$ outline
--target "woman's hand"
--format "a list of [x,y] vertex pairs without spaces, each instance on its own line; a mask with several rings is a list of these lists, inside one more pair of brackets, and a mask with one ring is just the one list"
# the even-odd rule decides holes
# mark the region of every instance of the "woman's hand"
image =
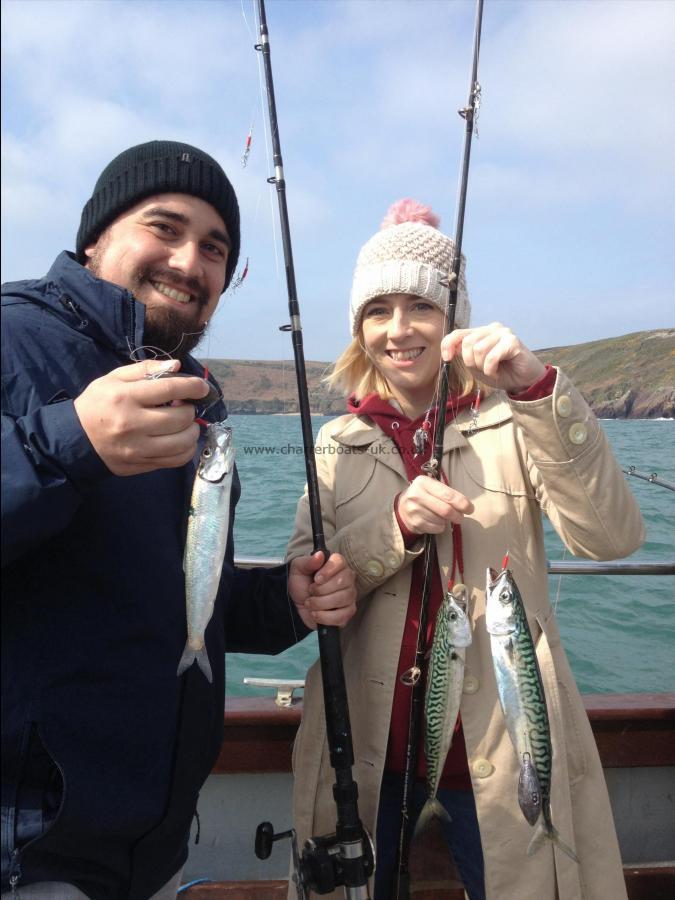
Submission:
[[423,475],[417,477],[398,498],[397,512],[401,521],[410,532],[417,534],[435,534],[442,533],[450,523],[460,524],[465,515],[473,512],[474,506],[464,495],[429,476]]
[[459,355],[472,374],[483,382],[513,394],[521,393],[529,388],[547,373],[545,366],[520,340],[510,329],[500,323],[496,322],[485,326],[463,329],[456,329],[444,338],[441,344],[441,352],[443,359],[447,362]]

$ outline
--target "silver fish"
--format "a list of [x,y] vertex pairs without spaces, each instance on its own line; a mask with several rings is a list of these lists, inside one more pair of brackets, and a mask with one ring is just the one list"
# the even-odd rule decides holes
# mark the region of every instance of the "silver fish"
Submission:
[[458,715],[464,678],[465,648],[471,644],[472,639],[471,624],[466,612],[467,604],[467,593],[465,585],[457,584],[452,593],[447,592],[438,610],[429,662],[425,694],[425,756],[427,768],[427,798],[415,828],[415,835],[423,831],[432,817],[448,818],[448,814],[436,797],[445,761],[452,742]]
[[222,421],[207,425],[205,442],[201,455],[192,492],[184,557],[187,627],[188,635],[186,645],[177,670],[179,677],[196,660],[207,679],[212,683],[212,673],[204,638],[206,628],[212,616],[228,539],[230,514],[230,499],[234,467],[234,449],[232,443],[232,429]]
[[522,599],[512,574],[507,567],[497,574],[493,569],[487,569],[486,604],[486,625],[490,636],[492,656],[500,703],[510,738],[520,762],[518,801],[524,816],[530,825],[540,824],[531,841],[527,851],[530,856],[549,838],[577,863],[577,857],[573,850],[563,842],[551,821],[550,798],[552,751],[549,722],[544,690],[533,641],[527,620]]

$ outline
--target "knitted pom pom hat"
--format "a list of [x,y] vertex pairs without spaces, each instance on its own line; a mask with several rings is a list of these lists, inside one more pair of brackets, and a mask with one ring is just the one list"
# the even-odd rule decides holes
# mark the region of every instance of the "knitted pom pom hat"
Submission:
[[[440,219],[430,208],[412,199],[402,199],[392,205],[385,216],[380,229],[360,250],[354,274],[350,304],[350,321],[352,337],[357,337],[364,307],[372,299],[389,294],[411,294],[429,300],[445,312],[449,290],[447,283],[454,253],[454,242],[438,230]],[[456,328],[468,327],[470,319],[470,306],[465,277],[465,259],[462,255],[460,270],[455,321]]]

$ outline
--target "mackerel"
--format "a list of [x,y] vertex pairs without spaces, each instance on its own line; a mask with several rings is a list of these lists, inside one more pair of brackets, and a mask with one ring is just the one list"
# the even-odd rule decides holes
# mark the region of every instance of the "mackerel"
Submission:
[[506,727],[520,764],[518,800],[523,815],[531,826],[539,825],[528,847],[528,855],[533,854],[548,838],[576,862],[579,862],[574,850],[563,842],[551,821],[550,797],[552,762],[552,748],[546,700],[534,644],[520,593],[510,570],[505,567],[498,573],[491,568],[487,569],[486,604],[486,623],[491,643],[492,657],[500,703],[506,723]]
[[214,680],[205,644],[205,631],[212,616],[228,540],[230,516],[230,499],[234,468],[234,449],[232,443],[232,429],[223,422],[216,422],[208,425],[193,487],[189,512],[184,564],[186,597],[187,642],[176,672],[179,676],[191,666],[195,660],[210,683]]
[[471,624],[467,615],[467,591],[464,585],[456,584],[452,592],[446,592],[437,614],[429,662],[425,694],[425,755],[427,771],[427,798],[416,825],[415,834],[422,832],[433,816],[448,819],[448,814],[437,798],[437,794],[445,761],[452,742],[458,717],[464,677],[465,653],[472,640]]

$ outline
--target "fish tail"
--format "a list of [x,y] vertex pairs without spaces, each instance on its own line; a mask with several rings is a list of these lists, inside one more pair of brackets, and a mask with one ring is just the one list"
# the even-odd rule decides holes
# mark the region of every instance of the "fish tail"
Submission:
[[433,798],[426,801],[422,809],[415,826],[413,837],[415,838],[427,828],[433,818],[437,818],[448,823],[451,822],[451,818],[447,811],[437,798]]
[[579,865],[579,860],[574,850],[562,840],[559,833],[552,823],[543,821],[539,825],[527,849],[527,855],[531,856],[548,840],[552,841],[557,847],[575,862]]
[[187,641],[177,671],[177,676],[181,675],[193,664],[195,660],[209,682],[212,683],[213,679],[210,663],[205,645],[195,651]]

